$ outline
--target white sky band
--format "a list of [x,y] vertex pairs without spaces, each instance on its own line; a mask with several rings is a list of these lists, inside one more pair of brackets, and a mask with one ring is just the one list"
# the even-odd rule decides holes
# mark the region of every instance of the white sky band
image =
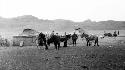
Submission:
[[125,20],[125,4],[125,0],[0,0],[0,16],[7,18],[10,18],[25,15],[32,15],[37,17],[41,19],[51,19],[49,20],[58,19],[66,19],[76,21],[83,21],[87,19],[91,19],[95,21],[113,20],[117,20],[120,21]]

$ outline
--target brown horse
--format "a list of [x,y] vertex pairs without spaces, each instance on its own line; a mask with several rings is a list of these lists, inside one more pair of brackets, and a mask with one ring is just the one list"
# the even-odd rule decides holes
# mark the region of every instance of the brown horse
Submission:
[[90,35],[83,33],[81,36],[81,38],[85,37],[87,44],[87,46],[90,46],[92,41],[96,42],[95,43],[94,47],[95,46],[97,46],[95,45],[99,46],[98,43],[98,37],[95,35]]
[[81,33],[81,38],[85,37],[87,44],[87,46],[90,46],[92,44],[90,43],[94,41],[95,44],[94,45],[95,47],[96,45],[99,46],[98,41],[98,36],[94,35],[87,34],[83,29],[79,28],[78,29],[74,29],[76,30],[80,31],[78,32]]

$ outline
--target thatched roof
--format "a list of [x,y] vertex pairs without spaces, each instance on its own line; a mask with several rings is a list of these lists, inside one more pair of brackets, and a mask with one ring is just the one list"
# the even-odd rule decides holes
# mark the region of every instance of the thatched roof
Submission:
[[21,32],[20,36],[34,36],[38,34],[39,32],[33,29],[24,29],[22,33]]

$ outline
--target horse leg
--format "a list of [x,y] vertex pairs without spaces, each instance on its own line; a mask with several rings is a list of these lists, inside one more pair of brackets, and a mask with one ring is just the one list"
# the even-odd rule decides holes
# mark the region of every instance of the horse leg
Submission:
[[57,43],[54,42],[55,47],[56,51],[58,48],[57,47]]
[[58,51],[60,47],[60,43],[58,43]]
[[49,49],[48,48],[46,41],[46,39],[43,40],[44,47],[45,45],[45,50]]
[[94,46],[96,46],[97,41],[95,40]]
[[97,46],[99,46],[98,41],[97,42]]
[[46,43],[44,44],[45,46],[45,50],[48,50],[48,47]]
[[75,41],[75,47],[76,45],[76,39]]
[[74,45],[74,39],[73,41],[73,47]]
[[87,46],[89,46],[89,41],[87,41]]
[[67,47],[67,41],[68,40],[64,41],[64,46],[62,47]]
[[97,46],[99,46],[98,41],[98,37],[97,40]]
[[97,43],[97,46],[99,46],[98,41],[98,37],[95,41],[95,46]]
[[89,46],[91,46],[91,42],[89,42]]

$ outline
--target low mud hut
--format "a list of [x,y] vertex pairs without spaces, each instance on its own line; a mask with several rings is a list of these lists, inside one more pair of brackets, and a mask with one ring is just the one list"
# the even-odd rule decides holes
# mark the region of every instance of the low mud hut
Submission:
[[37,30],[31,29],[24,29],[22,33],[17,36],[13,36],[13,46],[32,46],[36,45],[36,41],[35,43],[36,37],[39,32],[35,31]]

